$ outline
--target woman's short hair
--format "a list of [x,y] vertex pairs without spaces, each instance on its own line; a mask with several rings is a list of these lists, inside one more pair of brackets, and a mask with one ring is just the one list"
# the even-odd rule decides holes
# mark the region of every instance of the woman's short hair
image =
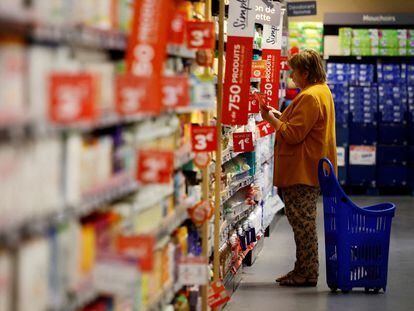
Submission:
[[297,54],[293,55],[288,61],[290,67],[301,72],[308,72],[308,79],[307,77],[309,83],[322,83],[326,82],[326,73],[322,61],[321,57],[316,51],[309,49],[305,49],[307,50],[302,51]]

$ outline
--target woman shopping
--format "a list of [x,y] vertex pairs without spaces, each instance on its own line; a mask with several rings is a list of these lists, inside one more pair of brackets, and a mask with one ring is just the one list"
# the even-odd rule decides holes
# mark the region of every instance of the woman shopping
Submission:
[[335,113],[332,95],[326,83],[326,75],[321,58],[318,53],[312,50],[305,50],[291,57],[288,62],[292,71],[291,78],[301,91],[283,113],[261,103],[261,116],[276,129],[275,164],[274,183],[281,191],[285,206],[286,215],[293,230],[296,247],[296,261],[292,271],[276,279],[281,286],[317,286],[319,270],[318,247],[316,224],[317,201],[320,193],[318,179],[318,161],[323,157],[328,157],[336,169]]

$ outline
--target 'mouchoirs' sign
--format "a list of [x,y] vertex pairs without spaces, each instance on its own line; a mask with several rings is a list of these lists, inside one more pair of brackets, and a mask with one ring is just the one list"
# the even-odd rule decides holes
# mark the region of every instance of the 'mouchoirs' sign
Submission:
[[327,25],[391,25],[414,25],[414,13],[325,13],[324,18],[324,24]]

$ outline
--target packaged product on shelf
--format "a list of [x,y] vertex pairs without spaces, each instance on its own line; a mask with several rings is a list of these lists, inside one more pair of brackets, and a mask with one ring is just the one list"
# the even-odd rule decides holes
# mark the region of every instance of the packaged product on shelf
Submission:
[[12,256],[9,252],[4,250],[0,250],[0,278],[1,282],[0,287],[0,310],[8,311],[12,309],[12,298],[13,278],[13,268],[14,262],[13,264]]
[[48,271],[49,261],[49,247],[47,238],[36,238],[38,239],[28,241],[20,245],[17,256],[17,268],[19,272],[17,282],[17,310],[21,311],[28,310],[47,310],[49,307]]
[[25,83],[26,53],[22,41],[18,38],[9,37],[11,38],[0,38],[0,125],[12,123],[18,121],[24,121],[27,112],[26,99],[24,89]]

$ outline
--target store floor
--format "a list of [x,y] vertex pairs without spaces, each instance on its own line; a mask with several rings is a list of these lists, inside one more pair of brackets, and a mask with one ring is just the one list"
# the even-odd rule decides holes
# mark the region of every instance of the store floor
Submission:
[[387,292],[378,295],[370,294],[365,294],[363,290],[355,290],[347,295],[340,292],[332,294],[326,284],[323,235],[323,220],[322,205],[320,201],[318,212],[318,224],[320,259],[320,278],[317,288],[288,288],[279,286],[274,282],[275,277],[291,270],[295,251],[292,232],[285,216],[277,216],[281,217],[270,237],[265,240],[264,248],[253,266],[244,268],[243,281],[224,310],[229,311],[258,310],[305,311],[315,310],[320,311],[328,310],[343,311],[355,310],[376,311],[388,310],[392,311],[409,310],[414,310],[414,197],[354,197],[353,199],[357,204],[362,206],[380,202],[394,202],[397,206],[397,212],[392,225],[388,285]]

